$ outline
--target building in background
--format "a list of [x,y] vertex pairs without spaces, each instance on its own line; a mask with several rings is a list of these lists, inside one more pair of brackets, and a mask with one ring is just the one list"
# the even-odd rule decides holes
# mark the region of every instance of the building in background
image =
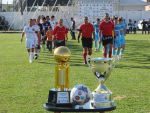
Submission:
[[[93,22],[97,19],[95,18],[100,18],[102,19],[105,13],[109,13],[111,17],[112,16],[119,16],[124,18],[128,21],[130,19],[138,21],[142,19],[149,20],[150,16],[150,11],[145,11],[146,7],[146,10],[150,10],[149,1],[145,0],[95,0],[13,0],[13,4],[2,4],[2,0],[0,0],[0,11],[7,11],[5,12],[0,12],[0,16],[4,16],[9,22],[10,24],[10,28],[15,29],[20,29],[27,23],[29,18],[36,18],[40,15],[50,15],[48,16],[54,15],[58,18],[57,19],[63,18],[64,19],[64,23],[68,26],[70,26],[69,22],[71,17],[75,17],[73,18],[75,19],[77,24],[79,24],[83,22],[83,18],[84,16],[88,16],[90,21]],[[13,11],[14,13],[10,12]]]
[[144,11],[145,9],[146,4],[147,6],[147,2],[143,0],[120,0],[120,4],[119,9],[121,11]]
[[145,10],[148,11],[150,11],[150,0],[145,0],[148,4],[149,5],[145,6]]

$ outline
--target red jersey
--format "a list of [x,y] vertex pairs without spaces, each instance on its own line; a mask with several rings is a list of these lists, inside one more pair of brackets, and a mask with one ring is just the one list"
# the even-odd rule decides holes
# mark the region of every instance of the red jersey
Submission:
[[48,30],[46,33],[47,39],[47,41],[52,41],[52,33],[53,35],[52,30]]
[[61,27],[57,25],[54,29],[53,32],[54,37],[55,35],[55,39],[60,40],[65,40],[65,38],[68,32],[67,28],[66,28],[63,26]]
[[101,31],[103,36],[113,36],[114,24],[112,21],[106,22],[104,19],[100,24],[99,28]]
[[81,33],[82,33],[82,37],[88,38],[92,38],[92,33],[94,32],[94,28],[92,24],[90,23],[86,24],[82,24],[80,27]]

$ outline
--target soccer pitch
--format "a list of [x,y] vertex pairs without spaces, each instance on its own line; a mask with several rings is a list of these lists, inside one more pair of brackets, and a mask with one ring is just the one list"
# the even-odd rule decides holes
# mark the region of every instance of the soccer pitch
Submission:
[[[25,47],[25,43],[21,44],[20,39],[21,34],[0,34],[0,113],[50,113],[43,108],[43,104],[47,101],[48,94],[48,90],[54,87],[54,75],[55,63],[54,59],[53,54],[47,51],[42,51],[39,59],[35,61],[31,64],[28,62],[27,53]],[[150,35],[135,34],[137,35],[126,35],[126,48],[124,58],[119,62],[106,82],[106,85],[113,93],[114,98],[117,104],[117,109],[110,113],[150,113]],[[92,91],[98,86],[98,82],[87,65],[83,65],[82,54],[82,50],[81,43],[78,45],[77,41],[69,40],[67,44],[70,49],[72,53],[70,64],[70,88],[77,84],[84,84],[88,86]],[[99,52],[93,52],[93,57],[99,57],[103,55]]]

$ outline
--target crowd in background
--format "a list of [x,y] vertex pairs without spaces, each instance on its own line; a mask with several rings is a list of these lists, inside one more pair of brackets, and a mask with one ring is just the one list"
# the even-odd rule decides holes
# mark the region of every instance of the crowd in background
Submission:
[[133,19],[129,19],[129,23],[128,21],[126,28],[126,33],[128,34],[132,33],[130,34],[134,33],[135,35],[139,29],[140,30],[142,31],[142,34],[148,34],[146,33],[150,34],[150,20],[147,21],[144,19],[138,22],[136,21],[131,20]]

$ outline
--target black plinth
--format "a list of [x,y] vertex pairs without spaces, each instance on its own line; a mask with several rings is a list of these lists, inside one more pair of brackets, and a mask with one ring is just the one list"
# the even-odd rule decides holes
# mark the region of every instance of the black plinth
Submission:
[[69,107],[56,107],[47,103],[43,105],[45,106],[44,107],[47,111],[58,112],[104,112],[111,111],[116,109],[116,106],[115,106],[108,108],[94,109],[76,109]]
[[[53,89],[52,88],[49,92],[48,101],[49,104],[53,106],[60,107],[66,107],[64,106],[72,107],[72,104],[70,102],[70,91],[57,91]],[[66,99],[65,103],[61,103],[59,100],[60,99],[61,101],[62,98],[66,98]],[[58,97],[59,93],[60,95],[62,92],[64,96],[65,93],[65,97]]]

